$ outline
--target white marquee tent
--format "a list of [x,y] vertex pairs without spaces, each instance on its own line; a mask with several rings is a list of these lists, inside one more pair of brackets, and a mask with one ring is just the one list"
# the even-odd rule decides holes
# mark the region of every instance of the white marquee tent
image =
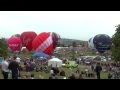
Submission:
[[52,64],[52,67],[61,67],[62,65],[62,60],[61,60],[57,58],[53,58],[48,61],[48,66],[51,66]]

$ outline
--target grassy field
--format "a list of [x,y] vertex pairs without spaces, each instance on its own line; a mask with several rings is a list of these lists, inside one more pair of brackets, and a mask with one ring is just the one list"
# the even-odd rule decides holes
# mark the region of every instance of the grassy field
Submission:
[[[30,72],[30,73],[34,73],[35,76],[35,78],[38,78],[40,74],[44,79],[48,79],[50,75],[49,75],[49,73],[45,73],[45,72]],[[66,72],[66,76],[69,77],[71,75],[71,72],[70,71],[69,68],[61,67],[61,68],[59,68],[60,70],[63,69]],[[109,74],[107,72],[103,72],[103,71],[101,72],[101,79],[107,79],[107,75]],[[87,67],[87,68],[91,68],[89,66],[85,66],[85,65],[80,65],[82,71]],[[24,71],[21,71],[21,74],[23,76],[23,75],[26,75],[28,73]],[[96,77],[95,78],[90,78],[83,76],[84,77],[84,79],[96,79]],[[3,79],[2,73],[0,72],[0,79]],[[77,70],[77,68],[72,69],[73,72],[75,72]],[[61,79],[62,77],[60,76],[57,77]],[[1,70],[0,70],[1,71]]]

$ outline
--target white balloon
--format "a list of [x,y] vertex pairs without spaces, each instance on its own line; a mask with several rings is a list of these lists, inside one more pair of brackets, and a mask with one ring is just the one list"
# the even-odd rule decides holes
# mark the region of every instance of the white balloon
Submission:
[[95,49],[95,47],[93,41],[94,37],[93,37],[89,39],[88,43],[88,47],[91,49]]

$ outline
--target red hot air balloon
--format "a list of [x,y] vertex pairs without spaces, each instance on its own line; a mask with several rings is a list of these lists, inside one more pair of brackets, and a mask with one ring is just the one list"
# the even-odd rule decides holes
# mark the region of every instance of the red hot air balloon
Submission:
[[10,37],[20,37],[22,35],[18,34],[15,34]]
[[23,46],[25,46],[30,52],[32,49],[32,42],[37,35],[35,32],[29,31],[27,32],[23,32],[21,35],[21,39]]
[[10,51],[17,52],[15,51],[20,51],[21,45],[21,39],[18,37],[12,37],[7,40],[7,44],[9,48],[10,49],[12,50]]
[[53,44],[54,41],[52,35],[53,37],[52,33],[48,32],[44,32],[40,33],[33,41],[32,44],[33,48],[35,51],[36,52],[42,52],[49,55],[52,54],[52,53],[54,49],[54,42]]
[[60,41],[60,36],[57,34],[53,32],[52,33],[53,46],[54,50],[59,43]]

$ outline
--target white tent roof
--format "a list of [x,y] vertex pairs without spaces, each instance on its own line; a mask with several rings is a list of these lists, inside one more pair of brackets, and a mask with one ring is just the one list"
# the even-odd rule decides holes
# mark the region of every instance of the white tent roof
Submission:
[[63,61],[57,58],[53,58],[48,61]]
[[48,66],[51,66],[52,64],[52,67],[61,67],[62,65],[62,60],[61,60],[57,58],[53,58],[48,61]]

